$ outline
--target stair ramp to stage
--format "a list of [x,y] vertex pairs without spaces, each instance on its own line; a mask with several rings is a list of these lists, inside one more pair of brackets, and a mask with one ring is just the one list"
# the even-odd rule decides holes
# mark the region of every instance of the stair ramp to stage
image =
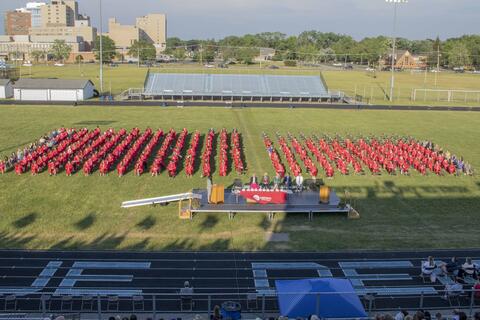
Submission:
[[190,192],[189,193],[185,193],[160,197],[143,199],[128,201],[123,202],[121,206],[123,208],[128,208],[141,206],[152,205],[161,204],[159,205],[175,202],[184,201],[182,200],[202,199],[202,195]]

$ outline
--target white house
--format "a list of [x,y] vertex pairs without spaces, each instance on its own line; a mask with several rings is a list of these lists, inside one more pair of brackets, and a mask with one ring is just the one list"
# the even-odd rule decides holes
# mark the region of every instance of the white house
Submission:
[[82,101],[93,97],[95,89],[93,83],[89,80],[78,80],[56,79],[20,79],[13,86],[15,100],[30,101]]
[[5,99],[13,97],[13,85],[11,80],[9,79],[0,79],[0,99]]

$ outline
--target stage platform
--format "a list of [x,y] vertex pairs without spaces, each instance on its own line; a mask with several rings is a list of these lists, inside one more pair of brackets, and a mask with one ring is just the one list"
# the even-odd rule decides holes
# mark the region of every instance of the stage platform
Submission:
[[295,192],[287,194],[287,200],[285,204],[257,204],[247,203],[243,197],[233,192],[229,189],[225,190],[225,201],[221,204],[211,204],[207,202],[208,197],[206,189],[194,189],[192,193],[201,195],[198,206],[191,209],[192,214],[201,213],[227,213],[231,219],[238,213],[267,213],[269,219],[273,219],[276,213],[307,213],[310,220],[312,219],[314,214],[323,213],[348,213],[351,209],[349,205],[341,205],[341,201],[335,192],[331,190],[328,204],[320,203],[320,196],[318,192],[309,191]]

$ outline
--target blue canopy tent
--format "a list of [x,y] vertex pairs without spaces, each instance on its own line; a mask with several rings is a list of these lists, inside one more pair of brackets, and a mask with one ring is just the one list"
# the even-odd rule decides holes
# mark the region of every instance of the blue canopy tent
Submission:
[[325,278],[312,278],[314,279],[291,280],[277,280],[275,281],[281,315],[292,318],[299,317],[307,317],[314,314],[321,318],[366,318],[367,315],[361,302],[349,280],[345,279]]

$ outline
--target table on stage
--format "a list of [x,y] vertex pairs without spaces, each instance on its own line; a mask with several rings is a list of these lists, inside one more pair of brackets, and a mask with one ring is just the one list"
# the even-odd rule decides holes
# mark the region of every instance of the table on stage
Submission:
[[244,189],[239,192],[240,195],[246,199],[248,203],[269,204],[285,204],[287,199],[287,193],[292,191],[278,190],[272,190],[250,189]]

